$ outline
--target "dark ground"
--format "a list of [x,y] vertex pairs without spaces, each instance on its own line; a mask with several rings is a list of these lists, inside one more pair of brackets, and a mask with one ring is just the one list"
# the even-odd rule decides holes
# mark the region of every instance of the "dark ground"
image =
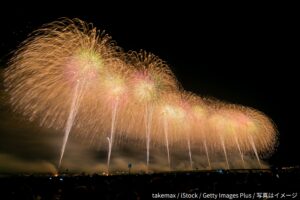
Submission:
[[[1,199],[100,199],[150,199],[163,194],[171,194],[180,199],[197,196],[201,199],[209,198],[208,194],[239,195],[235,197],[233,195],[231,199],[237,198],[246,200],[246,196],[256,199],[267,199],[265,198],[259,198],[266,194],[271,199],[300,199],[300,169],[292,169],[254,170],[236,170],[226,171],[222,170],[210,171],[201,171],[148,174],[116,175],[108,176],[76,174],[64,174],[56,177],[52,175],[43,174],[25,175],[3,175],[0,179],[0,195]],[[230,199],[229,196],[221,198],[219,195],[217,199]]]

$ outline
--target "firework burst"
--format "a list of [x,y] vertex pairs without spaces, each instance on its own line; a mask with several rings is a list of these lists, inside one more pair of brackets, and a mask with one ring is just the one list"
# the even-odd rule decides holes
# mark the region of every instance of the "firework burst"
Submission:
[[29,38],[21,44],[20,48],[15,52],[9,64],[10,66],[5,73],[5,84],[10,96],[10,101],[15,111],[19,112],[26,116],[31,120],[38,120],[42,126],[53,127],[59,129],[65,129],[65,138],[61,158],[63,154],[68,135],[74,123],[88,121],[93,119],[92,111],[97,103],[99,86],[96,83],[100,81],[102,75],[106,70],[115,65],[119,52],[119,48],[112,42],[110,37],[102,32],[97,31],[91,24],[87,24],[79,19],[63,19],[45,25],[37,31],[33,32]]
[[97,145],[108,147],[107,165],[109,170],[110,160],[114,143],[122,143],[125,137],[130,140],[137,141],[138,146],[146,144],[147,153],[146,161],[149,166],[151,144],[166,147],[169,167],[171,167],[171,149],[188,152],[191,169],[194,165],[193,154],[201,150],[205,151],[209,168],[212,168],[211,158],[215,152],[224,154],[228,168],[230,168],[230,156],[238,152],[245,168],[245,155],[255,155],[260,165],[260,158],[271,153],[276,145],[277,133],[275,125],[266,115],[254,109],[238,105],[230,104],[213,99],[200,97],[190,92],[184,91],[176,79],[166,62],[151,53],[144,51],[123,53],[120,47],[116,46],[109,36],[86,23],[78,19],[63,19],[47,24],[31,34],[14,53],[5,72],[5,87],[10,97],[9,101],[15,111],[20,113],[32,121],[38,121],[42,126],[65,130],[59,165],[63,157],[70,131],[78,134]]
[[[151,133],[154,132],[156,133],[158,129],[157,123],[153,123],[157,117],[157,106],[162,100],[163,95],[169,93],[173,91],[178,90],[178,83],[175,77],[170,69],[166,63],[162,60],[156,56],[151,53],[144,51],[136,52],[132,51],[127,54],[127,63],[134,67],[134,71],[131,76],[131,89],[130,96],[132,101],[130,106],[134,109],[129,109],[131,113],[132,122],[134,122],[133,126],[129,127],[128,132],[131,133],[135,133],[139,138],[141,132],[145,132],[146,141],[147,157],[147,166],[149,165]],[[139,112],[142,110],[144,112]]]

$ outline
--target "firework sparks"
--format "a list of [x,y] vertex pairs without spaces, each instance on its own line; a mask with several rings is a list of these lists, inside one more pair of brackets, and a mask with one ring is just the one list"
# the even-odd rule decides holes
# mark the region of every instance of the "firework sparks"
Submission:
[[208,167],[212,168],[212,158],[215,153],[222,153],[225,157],[227,168],[231,167],[233,155],[237,154],[246,168],[245,155],[254,155],[261,166],[260,158],[272,152],[275,146],[277,132],[274,124],[266,115],[254,109],[226,103],[216,100],[203,98],[182,89],[166,62],[154,55],[144,51],[123,53],[121,49],[117,47],[110,37],[92,26],[78,19],[63,19],[43,26],[22,43],[20,47],[14,54],[5,73],[5,87],[10,96],[10,102],[14,111],[21,113],[31,121],[38,121],[41,126],[64,130],[64,135],[59,162],[61,164],[70,132],[78,133],[93,142],[102,144],[108,140],[107,167],[109,171],[113,146],[117,141],[122,142],[124,137],[138,141],[146,146],[146,163],[149,168],[150,156],[150,145],[166,146],[169,169],[171,166],[171,147],[176,146],[177,150],[187,149],[191,169],[196,164],[193,159],[195,153],[203,149],[207,159]]
[[[128,63],[135,67],[135,71],[132,75],[131,82],[132,87],[132,91],[131,96],[134,104],[133,115],[135,119],[139,119],[140,114],[139,110],[144,110],[144,115],[140,119],[144,121],[139,121],[135,124],[134,129],[130,131],[134,133],[136,129],[140,131],[145,130],[147,155],[147,166],[149,166],[150,148],[151,133],[153,127],[153,115],[157,106],[161,101],[162,96],[165,94],[178,89],[178,84],[173,74],[170,69],[165,62],[156,56],[150,53],[143,51],[138,52],[128,52]],[[144,124],[144,128],[140,125]]]
[[63,156],[68,136],[75,121],[86,121],[92,118],[90,111],[94,107],[95,101],[91,100],[99,98],[96,91],[99,89],[96,83],[101,77],[106,68],[114,65],[118,51],[118,47],[114,46],[109,36],[99,32],[89,24],[77,19],[72,20],[64,19],[43,26],[42,28],[36,31],[27,39],[15,53],[9,64],[10,66],[5,73],[5,84],[10,96],[10,101],[15,111],[19,112],[26,116],[31,120],[39,120],[42,126],[53,127],[60,129],[65,128],[65,133],[63,147],[61,153],[59,165]]

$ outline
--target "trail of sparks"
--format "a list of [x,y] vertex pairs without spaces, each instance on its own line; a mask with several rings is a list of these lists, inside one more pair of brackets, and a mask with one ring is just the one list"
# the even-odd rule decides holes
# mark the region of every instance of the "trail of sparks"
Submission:
[[[246,167],[245,156],[254,154],[260,167],[263,167],[259,155],[266,155],[272,152],[276,143],[276,137],[277,131],[271,119],[259,111],[254,109],[201,97],[181,89],[174,75],[165,62],[154,55],[144,51],[136,52],[132,51],[125,53],[111,41],[110,36],[98,31],[90,25],[78,19],[64,19],[46,25],[32,34],[15,53],[9,63],[9,67],[5,70],[4,81],[6,89],[10,96],[10,102],[14,111],[21,113],[31,121],[38,121],[42,126],[55,128],[64,131],[63,143],[61,148],[58,167],[60,168],[71,131],[91,140],[106,137],[109,132],[108,143],[107,169],[109,173],[112,150],[115,141],[123,134],[130,140],[146,142],[146,164],[149,171],[151,144],[157,144],[166,147],[169,170],[171,166],[170,145],[179,145],[174,149],[181,151],[187,147],[191,169],[198,164],[192,160],[192,149],[200,145],[204,147],[209,169],[213,167],[210,158],[214,152],[224,152],[227,168],[229,169],[233,153],[240,154],[244,169]],[[160,106],[166,103],[173,105],[167,108],[169,113],[161,113]],[[218,139],[222,140],[216,146]]]

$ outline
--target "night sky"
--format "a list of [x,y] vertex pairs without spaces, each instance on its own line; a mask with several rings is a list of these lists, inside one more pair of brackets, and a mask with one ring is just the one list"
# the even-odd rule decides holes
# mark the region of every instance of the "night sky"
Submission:
[[[247,9],[243,6],[240,10],[217,8],[207,8],[194,5],[156,5],[144,4],[124,7],[119,6],[95,9],[84,9],[75,11],[71,9],[59,11],[55,10],[31,12],[23,8],[15,8],[5,13],[1,13],[0,21],[1,25],[0,38],[0,60],[1,68],[5,68],[10,52],[34,30],[44,24],[62,17],[77,17],[88,22],[92,22],[96,27],[107,32],[125,51],[143,49],[153,53],[167,62],[184,88],[203,96],[211,96],[228,102],[240,104],[258,109],[273,119],[279,130],[279,143],[276,151],[269,161],[273,166],[300,165],[299,124],[299,75],[296,71],[299,66],[299,59],[295,59],[299,45],[297,27],[293,12],[287,12],[278,8],[274,9],[270,7]],[[7,111],[5,115],[10,115]]]

